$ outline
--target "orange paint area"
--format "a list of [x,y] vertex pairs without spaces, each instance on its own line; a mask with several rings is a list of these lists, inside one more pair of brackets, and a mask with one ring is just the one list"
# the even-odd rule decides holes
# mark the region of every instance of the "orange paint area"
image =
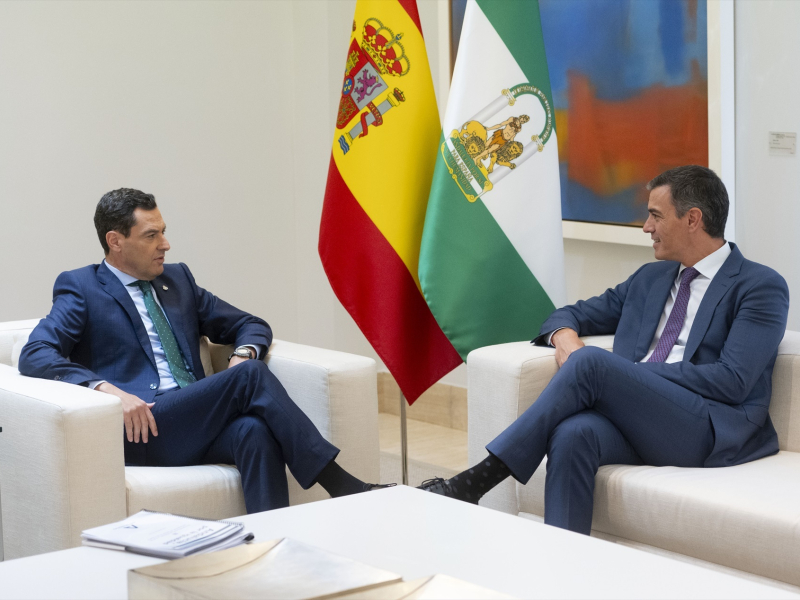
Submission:
[[609,196],[635,186],[643,186],[656,175],[670,168],[684,164],[708,165],[707,83],[699,77],[699,68],[694,64],[695,76],[689,84],[675,87],[653,86],[635,97],[620,101],[607,101],[598,99],[588,77],[572,72],[569,77],[569,111],[556,111],[560,159],[568,162],[568,178],[600,195]]

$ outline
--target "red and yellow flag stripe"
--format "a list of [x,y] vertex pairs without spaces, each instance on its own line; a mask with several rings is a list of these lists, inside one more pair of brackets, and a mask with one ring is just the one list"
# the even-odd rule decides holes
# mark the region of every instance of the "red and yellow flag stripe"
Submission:
[[427,57],[415,0],[358,0],[347,58],[320,230],[319,251],[326,273],[336,294],[397,381],[409,404],[462,361],[435,321],[421,293],[417,271],[426,208],[441,130]]

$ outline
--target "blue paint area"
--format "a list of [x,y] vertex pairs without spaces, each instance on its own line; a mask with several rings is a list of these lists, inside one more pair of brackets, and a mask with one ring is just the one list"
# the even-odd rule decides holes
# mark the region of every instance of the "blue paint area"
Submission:
[[562,219],[570,220],[602,223],[625,224],[645,221],[647,217],[647,205],[636,197],[642,193],[641,187],[636,186],[610,196],[599,196],[590,190],[568,178],[566,163],[560,163],[560,176],[562,200]]
[[572,71],[587,76],[597,91],[597,97],[606,100],[623,100],[637,95],[645,88],[655,85],[674,86],[688,83],[692,76],[692,64],[695,60],[703,77],[707,77],[706,5],[704,0],[698,2],[696,27],[688,15],[689,5],[685,0],[540,0],[540,10],[555,106],[562,109],[568,106],[568,73]]
[[678,76],[682,73],[684,65],[683,59],[685,31],[684,27],[683,8],[682,4],[673,0],[660,0],[659,5],[660,26],[659,31],[665,69],[668,75],[672,77]]
[[616,67],[624,62],[625,54],[624,42],[629,0],[540,0],[540,11],[554,101],[556,108],[567,107],[568,80],[567,75],[570,70],[588,74],[605,96],[610,98],[625,97],[625,88],[620,70]]

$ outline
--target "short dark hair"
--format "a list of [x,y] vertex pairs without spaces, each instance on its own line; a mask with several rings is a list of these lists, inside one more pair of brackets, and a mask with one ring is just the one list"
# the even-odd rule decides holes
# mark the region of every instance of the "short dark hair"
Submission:
[[703,217],[703,226],[706,233],[713,238],[723,238],[729,209],[729,201],[727,191],[723,182],[711,169],[696,165],[689,165],[674,168],[664,172],[653,179],[647,184],[646,189],[651,190],[665,185],[669,186],[673,204],[678,218],[682,218],[688,210],[695,207],[701,210]]
[[131,229],[135,223],[134,212],[138,207],[148,211],[157,208],[155,197],[151,194],[147,194],[138,190],[127,188],[122,188],[105,193],[97,205],[94,220],[95,227],[101,244],[107,256],[110,250],[105,235],[110,231],[117,231],[125,237],[129,237]]

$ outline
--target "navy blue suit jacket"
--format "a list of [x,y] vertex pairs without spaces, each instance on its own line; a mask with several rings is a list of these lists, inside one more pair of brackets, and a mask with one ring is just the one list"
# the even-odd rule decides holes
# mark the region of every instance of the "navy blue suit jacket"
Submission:
[[[772,375],[778,347],[785,332],[789,303],[789,293],[785,280],[772,269],[745,259],[733,242],[731,253],[710,284],[701,302],[690,332],[682,361],[675,363],[642,363],[638,365],[707,399],[715,437],[714,447],[705,464],[710,467],[740,464],[778,452],[778,439],[768,413],[772,387]],[[626,281],[598,296],[557,310],[546,320],[534,342],[540,345],[546,344],[548,334],[562,327],[572,328],[581,336],[615,334],[613,352],[634,362],[640,362],[647,354],[680,266],[678,262],[662,261],[644,265]]]
[[[152,349],[144,325],[128,292],[119,280],[103,263],[61,273],[55,282],[52,308],[48,316],[37,325],[20,355],[19,370],[24,375],[63,381],[83,385],[94,380],[105,380],[149,403],[157,393],[159,377]],[[272,331],[265,321],[235,308],[197,285],[188,267],[180,263],[165,265],[163,274],[151,281],[184,356],[198,381],[205,376],[201,361],[199,341],[201,336],[207,336],[213,343],[238,345],[249,344],[263,344],[267,349],[272,341]],[[126,439],[126,461],[140,463],[130,454],[142,454],[144,444],[129,444]]]

